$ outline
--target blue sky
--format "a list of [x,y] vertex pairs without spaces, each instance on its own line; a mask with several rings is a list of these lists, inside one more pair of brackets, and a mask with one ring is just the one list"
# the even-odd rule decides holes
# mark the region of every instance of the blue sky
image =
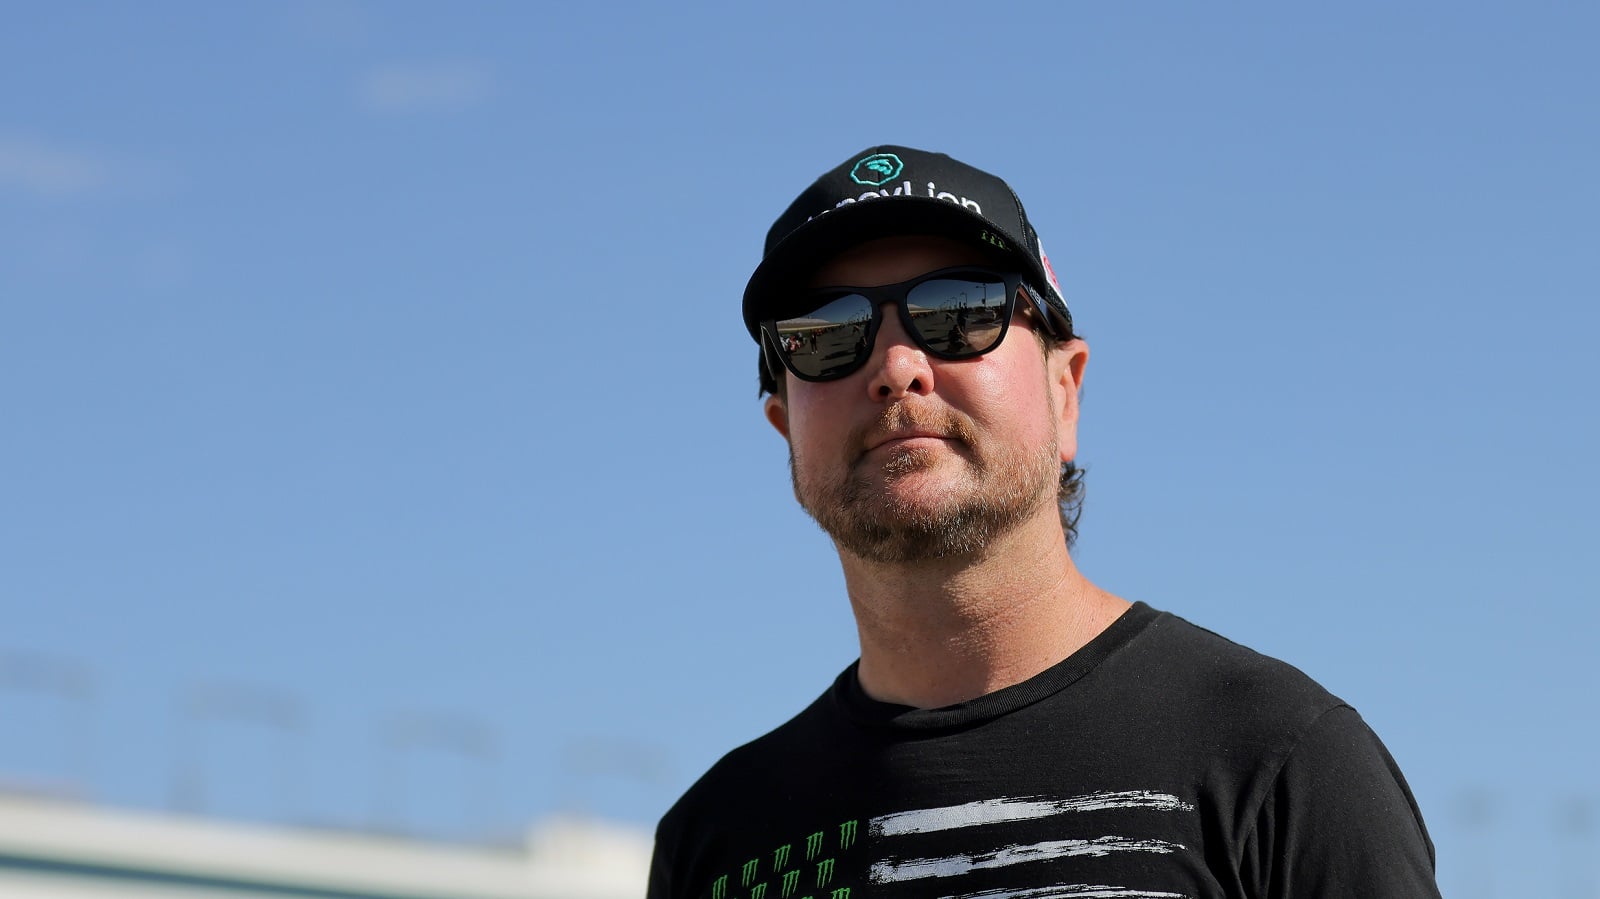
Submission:
[[[0,36],[0,500],[0,775],[13,782],[74,782],[104,803],[165,809],[177,798],[221,817],[395,826],[445,837],[509,831],[540,815],[577,810],[648,824],[719,753],[785,720],[854,657],[853,633],[832,548],[791,501],[783,443],[763,424],[737,301],[771,219],[818,173],[878,141],[940,150],[1003,175],[1024,197],[1091,347],[1081,448],[1090,491],[1077,558],[1091,579],[1295,663],[1363,711],[1402,763],[1431,823],[1447,894],[1533,895],[1567,888],[1600,836],[1574,826],[1576,803],[1600,801],[1595,538],[1597,419],[1592,393],[1600,261],[1600,11],[1587,4],[1340,4],[1337,8],[1139,3],[717,5],[16,3]],[[52,685],[69,675],[89,685],[89,699],[63,699]]]

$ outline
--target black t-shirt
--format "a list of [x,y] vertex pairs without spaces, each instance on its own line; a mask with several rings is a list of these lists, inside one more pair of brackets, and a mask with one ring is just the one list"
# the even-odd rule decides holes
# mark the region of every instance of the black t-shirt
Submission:
[[875,701],[861,691],[853,665],[814,703],[780,728],[726,755],[669,810],[659,825],[648,899],[896,899],[900,897],[961,897],[965,899],[1159,899],[1229,897],[1436,897],[1432,847],[1413,798],[1392,758],[1356,712],[1295,669],[1140,603],[1074,655],[1027,681],[948,708],[921,710]]

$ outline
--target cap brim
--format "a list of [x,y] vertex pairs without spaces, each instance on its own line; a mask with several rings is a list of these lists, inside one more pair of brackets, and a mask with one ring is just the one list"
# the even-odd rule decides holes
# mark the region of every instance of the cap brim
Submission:
[[[752,338],[758,340],[759,325],[773,299],[801,284],[828,259],[849,248],[872,239],[904,235],[946,236],[1010,258],[1041,284],[1046,283],[1043,269],[1028,255],[1020,241],[985,218],[956,203],[935,198],[911,196],[859,201],[820,215],[790,233],[768,252],[749,280],[743,296],[743,319]],[[980,236],[986,230],[1015,250],[1001,250]]]

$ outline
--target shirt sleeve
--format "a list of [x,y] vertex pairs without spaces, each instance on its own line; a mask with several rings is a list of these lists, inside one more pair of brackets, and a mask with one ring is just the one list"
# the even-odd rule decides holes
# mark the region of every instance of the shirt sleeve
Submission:
[[1259,899],[1329,899],[1358,896],[1368,899],[1419,899],[1440,896],[1434,873],[1434,849],[1415,801],[1395,761],[1365,722],[1349,706],[1339,706],[1323,714],[1291,751],[1258,812],[1253,832],[1245,842],[1241,862],[1242,879]]

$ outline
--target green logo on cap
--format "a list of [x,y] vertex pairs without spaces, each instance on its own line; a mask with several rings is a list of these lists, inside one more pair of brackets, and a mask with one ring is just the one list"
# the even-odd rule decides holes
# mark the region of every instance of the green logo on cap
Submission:
[[851,179],[859,184],[875,187],[879,187],[899,176],[903,170],[903,163],[897,155],[890,153],[879,153],[870,155],[858,161],[854,166],[850,175]]

